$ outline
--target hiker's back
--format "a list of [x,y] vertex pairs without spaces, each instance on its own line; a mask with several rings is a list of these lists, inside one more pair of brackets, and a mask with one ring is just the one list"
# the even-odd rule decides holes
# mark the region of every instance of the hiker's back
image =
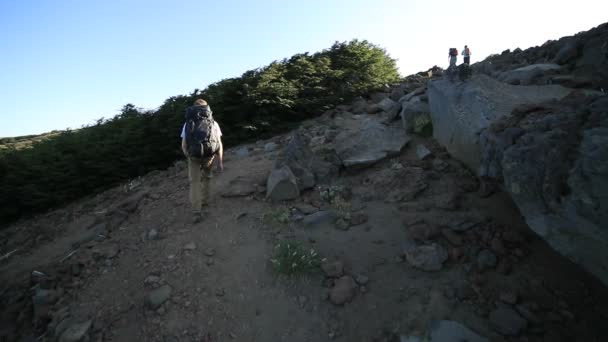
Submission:
[[185,137],[189,156],[195,158],[210,158],[219,150],[219,138],[215,132],[214,126],[214,122],[211,109],[208,105],[194,105],[186,109],[185,120],[186,118],[185,129]]

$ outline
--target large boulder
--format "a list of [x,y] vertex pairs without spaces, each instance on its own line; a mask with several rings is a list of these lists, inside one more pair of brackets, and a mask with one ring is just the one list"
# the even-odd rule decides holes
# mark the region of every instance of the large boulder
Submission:
[[503,118],[481,133],[482,157],[479,175],[501,181],[526,219],[529,226],[555,249],[575,262],[579,263],[608,285],[608,97],[604,95],[588,95],[581,93],[566,97],[563,101],[518,108],[511,117]]
[[510,84],[517,85],[529,85],[533,84],[535,80],[540,78],[546,74],[553,72],[554,73],[560,70],[561,68],[559,65],[550,63],[544,63],[542,64],[534,64],[508,71],[504,72],[498,79],[502,81]]
[[342,128],[340,133],[335,138],[335,149],[343,165],[348,168],[367,167],[385,158],[399,154],[402,148],[406,146],[410,139],[402,128],[397,124],[387,125],[381,122],[380,118],[367,115],[361,115],[336,119],[336,124]]
[[461,83],[455,83],[445,79],[429,81],[427,91],[433,128],[433,134],[436,140],[447,148],[450,153],[474,170],[479,170],[481,152],[479,144],[479,134],[492,122],[511,113],[514,108],[523,104],[539,103],[550,100],[561,99],[569,93],[568,89],[557,85],[541,86],[515,86],[503,83],[484,75],[474,75],[469,81]]
[[296,178],[288,166],[285,165],[281,167],[273,169],[268,177],[267,186],[267,197],[275,201],[279,201],[295,199],[299,196],[299,189],[297,183]]
[[295,131],[292,136],[290,141],[280,156],[275,163],[274,169],[278,169],[284,166],[288,166],[296,179],[299,190],[303,190],[314,187],[315,183],[315,176],[312,171],[314,160],[315,159],[313,153],[309,147],[306,139],[299,131]]

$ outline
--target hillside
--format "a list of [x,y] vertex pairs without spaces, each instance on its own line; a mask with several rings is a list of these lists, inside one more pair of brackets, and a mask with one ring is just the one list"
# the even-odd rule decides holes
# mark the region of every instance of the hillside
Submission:
[[[354,98],[299,123],[297,129],[227,149],[224,172],[214,172],[211,203],[201,223],[191,223],[186,165],[182,160],[51,212],[16,222],[1,232],[0,340],[93,341],[598,341],[608,340],[608,293],[602,268],[593,268],[605,260],[606,240],[602,240],[606,151],[601,138],[608,120],[602,73],[587,73],[589,66],[605,66],[607,57],[587,58],[601,48],[608,25],[524,51],[507,52],[472,66],[473,76],[434,68],[405,78],[398,84]],[[568,222],[569,230],[556,229],[543,234],[538,222]],[[559,58],[569,45],[575,47],[568,58]]]

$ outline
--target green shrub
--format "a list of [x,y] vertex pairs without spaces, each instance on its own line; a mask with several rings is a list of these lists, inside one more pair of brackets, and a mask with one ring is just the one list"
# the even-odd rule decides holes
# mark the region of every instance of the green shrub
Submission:
[[293,275],[316,272],[319,268],[320,264],[322,260],[314,249],[306,249],[300,242],[294,241],[282,241],[275,245],[271,261],[274,271],[280,274],[292,276]]

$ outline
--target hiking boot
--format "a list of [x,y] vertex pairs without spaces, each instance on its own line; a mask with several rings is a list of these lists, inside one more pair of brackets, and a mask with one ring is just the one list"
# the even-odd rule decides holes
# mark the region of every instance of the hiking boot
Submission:
[[202,217],[201,213],[193,213],[192,218],[192,223],[195,224],[200,223],[202,219]]

